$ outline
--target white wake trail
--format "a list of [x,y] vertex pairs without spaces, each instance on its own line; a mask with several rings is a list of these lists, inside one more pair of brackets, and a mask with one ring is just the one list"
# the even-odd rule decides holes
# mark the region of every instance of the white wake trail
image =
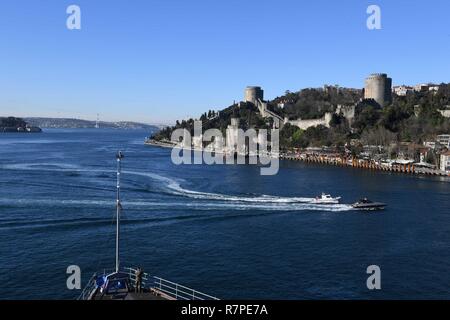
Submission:
[[[212,202],[206,203],[202,202],[201,206],[212,209],[223,209],[227,208],[239,210],[262,210],[285,211],[313,210],[322,211],[348,211],[353,209],[350,205],[342,204],[322,205],[309,203],[315,198],[297,197],[284,197],[265,195],[251,197],[247,196],[228,195],[224,194],[205,192],[190,190],[182,187],[179,182],[171,178],[152,173],[124,170],[124,174],[146,177],[162,183],[172,195],[198,200],[208,200]],[[94,172],[103,173],[107,172],[111,173],[116,171],[111,170],[93,169],[87,169],[74,165],[62,163],[34,163],[30,164],[12,164],[3,166],[4,169],[21,170],[31,170],[48,171],[71,172],[75,171],[80,172]],[[155,203],[143,202],[130,202],[130,205],[155,205]],[[187,207],[194,207],[198,204],[183,203]],[[67,200],[65,204],[71,204]],[[72,204],[76,204],[75,200]],[[173,202],[172,205],[177,205]]]

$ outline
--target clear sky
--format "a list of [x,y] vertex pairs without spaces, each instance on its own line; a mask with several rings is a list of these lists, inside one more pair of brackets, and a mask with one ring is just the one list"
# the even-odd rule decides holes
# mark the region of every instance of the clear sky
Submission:
[[[344,0],[340,1],[322,0],[307,1],[295,0],[91,0],[0,0],[0,115],[72,117],[92,119],[99,113],[102,120],[131,120],[152,123],[165,123],[189,116],[196,117],[208,109],[221,109],[242,98],[245,85],[261,85],[268,100],[280,95],[286,90],[295,91],[305,87],[318,87],[326,83],[361,88],[365,77],[372,72],[387,72],[396,84],[413,84],[425,82],[450,82],[450,0]],[[81,30],[67,30],[66,25],[66,9],[71,3],[81,7]],[[380,5],[382,30],[368,30],[366,8],[371,4]]]

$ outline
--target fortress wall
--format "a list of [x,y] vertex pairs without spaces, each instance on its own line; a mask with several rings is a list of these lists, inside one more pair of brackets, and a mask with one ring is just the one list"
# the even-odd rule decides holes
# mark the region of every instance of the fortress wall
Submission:
[[326,127],[328,127],[332,117],[332,113],[326,113],[324,117],[320,119],[314,119],[304,120],[300,119],[296,120],[285,120],[285,124],[288,123],[292,125],[296,126],[303,130],[305,130],[311,127],[316,127],[320,125],[322,125]]

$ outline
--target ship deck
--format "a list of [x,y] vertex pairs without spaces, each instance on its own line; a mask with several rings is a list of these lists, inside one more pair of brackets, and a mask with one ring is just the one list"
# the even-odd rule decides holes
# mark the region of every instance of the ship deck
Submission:
[[162,278],[150,275],[144,272],[142,276],[141,292],[135,292],[136,272],[135,268],[126,267],[119,272],[105,270],[101,273],[95,273],[91,278],[86,286],[79,296],[78,300],[218,300],[218,298],[203,293],[171,281],[166,280]]
[[92,300],[148,300],[153,300],[157,301],[168,300],[176,300],[171,297],[157,290],[153,289],[151,291],[139,292],[141,293],[134,292],[130,292],[110,294],[104,294],[97,292],[92,296]]

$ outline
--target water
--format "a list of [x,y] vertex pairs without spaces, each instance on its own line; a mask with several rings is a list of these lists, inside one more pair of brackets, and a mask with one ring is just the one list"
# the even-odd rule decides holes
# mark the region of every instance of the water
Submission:
[[[170,150],[142,145],[143,139],[150,133],[141,131],[95,130],[48,130],[42,134],[6,134],[0,136],[0,269],[0,299],[73,299],[80,293],[66,289],[66,267],[74,264],[82,267],[83,285],[94,271],[114,267],[115,153],[119,148],[125,152],[123,183],[122,265],[142,266],[146,272],[181,283],[220,298],[275,299],[382,299],[450,299],[450,209],[450,183],[445,178],[419,177],[281,161],[280,173],[275,176],[259,176],[259,167],[240,165],[205,166],[174,166],[170,160]],[[387,203],[389,207],[384,212],[366,213],[352,210],[348,204],[363,196]],[[369,291],[366,286],[366,268],[370,265],[380,265],[382,291]],[[323,206],[304,203],[323,191],[342,196],[342,205]]]

